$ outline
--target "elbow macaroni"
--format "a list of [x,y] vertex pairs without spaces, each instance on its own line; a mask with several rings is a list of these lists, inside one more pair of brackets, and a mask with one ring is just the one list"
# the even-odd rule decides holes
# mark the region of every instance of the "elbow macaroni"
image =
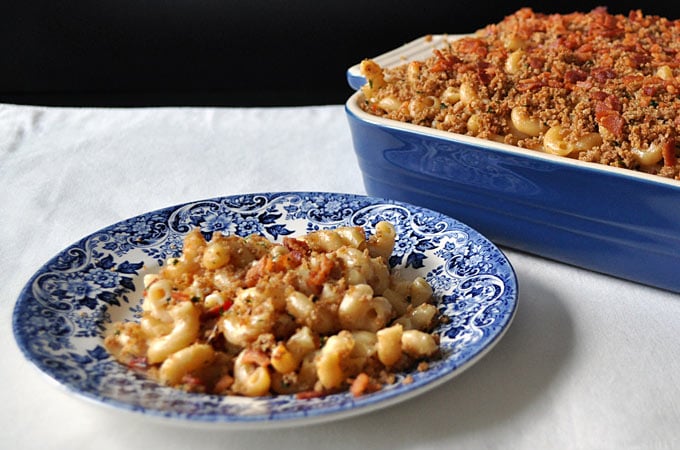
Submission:
[[106,338],[105,345],[117,360],[134,368],[141,368],[161,383],[194,392],[249,396],[304,393],[315,395],[349,389],[357,396],[393,380],[392,373],[413,368],[420,362],[437,356],[438,343],[432,332],[437,322],[438,310],[433,304],[432,287],[422,278],[406,280],[391,272],[387,263],[396,242],[395,226],[381,221],[369,237],[361,227],[343,227],[313,232],[298,238],[285,238],[281,245],[256,237],[241,238],[217,233],[207,242],[197,229],[185,236],[183,254],[169,260],[160,273],[145,276],[141,320],[137,323],[129,322],[117,324],[114,333]]

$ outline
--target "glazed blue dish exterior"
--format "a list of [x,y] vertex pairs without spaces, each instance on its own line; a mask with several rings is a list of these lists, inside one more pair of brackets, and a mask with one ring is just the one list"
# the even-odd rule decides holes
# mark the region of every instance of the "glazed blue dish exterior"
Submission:
[[[595,271],[680,293],[680,278],[677,272],[680,265],[680,182],[652,175],[580,161],[373,116],[359,108],[363,95],[358,92],[349,98],[345,106],[356,154],[367,193],[372,196],[395,199],[433,209],[467,223],[498,244]],[[348,78],[355,88],[358,81]]]

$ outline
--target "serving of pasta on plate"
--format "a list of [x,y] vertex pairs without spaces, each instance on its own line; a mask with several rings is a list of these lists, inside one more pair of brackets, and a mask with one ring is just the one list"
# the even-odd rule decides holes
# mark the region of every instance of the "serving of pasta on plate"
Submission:
[[287,237],[280,243],[274,243],[259,235],[244,237],[216,233],[208,242],[197,228],[186,235],[181,256],[169,258],[159,273],[145,275],[141,321],[118,322],[106,340],[106,347],[121,363],[144,372],[164,384],[195,392],[253,397],[278,394],[296,394],[303,397],[317,396],[348,389],[356,396],[377,390],[385,383],[395,382],[394,372],[413,368],[426,369],[428,360],[439,355],[438,338],[431,332],[440,319],[432,298],[432,288],[421,276],[409,281],[391,271],[387,263],[395,243],[395,227],[384,220],[377,224],[375,234],[366,237],[366,232],[356,225],[316,231],[297,238]]

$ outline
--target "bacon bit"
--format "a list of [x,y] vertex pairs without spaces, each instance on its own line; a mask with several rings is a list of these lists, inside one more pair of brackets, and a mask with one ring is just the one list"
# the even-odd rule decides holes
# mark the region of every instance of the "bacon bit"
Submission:
[[642,11],[640,10],[631,10],[628,16],[629,20],[633,21],[637,21],[641,19],[642,19]]
[[677,163],[677,157],[675,153],[676,143],[676,139],[669,139],[662,144],[662,154],[664,162],[664,166],[674,167]]
[[596,91],[591,94],[591,97],[596,101],[595,106],[595,117],[597,122],[615,136],[620,139],[623,135],[623,130],[625,125],[625,121],[620,113],[624,107],[621,102],[614,94],[610,95],[600,91]]
[[620,113],[624,107],[618,97],[614,95],[610,95],[600,91],[597,91],[592,93],[591,97],[596,100],[595,107],[596,119],[600,114],[601,116],[608,115],[613,112]]
[[[556,41],[556,48],[565,48],[572,51],[577,50],[580,52],[588,51],[582,43],[578,36],[575,34],[570,34],[566,36],[560,36]],[[585,45],[590,45],[589,43]]]
[[588,76],[584,71],[578,70],[569,70],[564,74],[565,83],[569,85],[574,85],[581,81],[585,81]]
[[185,386],[189,391],[194,391],[198,390],[203,387],[203,383],[201,379],[191,374],[185,374],[181,380],[181,384]]
[[149,288],[154,284],[160,280],[158,278],[154,278],[149,284],[143,291],[143,297],[146,297],[148,293],[148,288]]
[[223,304],[215,306],[205,311],[202,316],[204,318],[212,318],[220,316],[223,313],[229,310],[233,305],[233,300],[227,299]]
[[260,259],[259,261],[251,266],[246,273],[244,280],[246,287],[254,287],[262,276],[263,274],[263,268],[264,260]]
[[636,85],[640,85],[643,81],[644,80],[644,76],[640,75],[626,75],[622,77],[622,81],[624,85],[631,87],[636,88]]
[[592,53],[587,51],[576,50],[573,54],[574,59],[576,63],[582,64],[592,59],[593,57]]
[[529,57],[528,57],[527,61],[530,67],[537,70],[543,68],[545,63],[545,58],[535,56],[531,56]]
[[190,300],[190,298],[188,294],[181,292],[174,291],[171,293],[171,297],[173,300],[180,301],[186,301]]
[[270,362],[270,360],[266,353],[255,349],[250,348],[245,350],[242,359],[243,363],[247,364],[251,363],[252,364],[256,364],[263,367],[268,365]]
[[136,357],[132,359],[126,364],[132,369],[135,370],[145,371],[149,366],[148,361],[146,357]]
[[590,42],[586,42],[576,49],[576,53],[583,54],[590,54],[594,51],[593,44]]
[[270,256],[268,255],[262,258],[262,275],[270,273],[275,272],[277,267],[281,262],[282,255],[278,256],[276,259],[279,260],[278,263]]
[[298,253],[302,255],[309,255],[311,252],[310,248],[307,243],[298,239],[285,237],[283,240],[283,244],[286,248],[292,252]]
[[304,242],[289,238],[284,238],[284,245],[289,251],[280,255],[278,255],[274,258],[268,255],[263,258],[263,264],[264,274],[269,273],[285,271],[296,267],[300,265],[305,255],[310,252],[309,248]]
[[323,258],[319,258],[320,263],[320,267],[315,268],[310,274],[308,279],[309,283],[312,287],[321,287],[327,280],[329,275],[334,267],[333,261],[325,257],[321,257]]
[[642,91],[646,96],[651,97],[655,96],[658,92],[658,86],[651,85],[647,85],[643,87]]
[[362,372],[355,378],[350,387],[349,390],[354,397],[358,397],[364,394],[375,392],[381,389],[381,386],[370,378],[367,374]]
[[286,271],[299,266],[304,258],[304,254],[297,250],[298,246],[289,242],[289,245],[294,245],[295,249],[274,257],[267,255],[263,257],[256,263],[250,267],[246,273],[244,280],[246,287],[254,287],[262,277],[268,274]]
[[537,90],[543,87],[549,86],[554,87],[561,87],[561,82],[551,79],[551,73],[545,72],[541,74],[527,79],[521,80],[517,83],[517,89],[522,92],[531,91]]
[[351,384],[350,389],[351,394],[355,397],[359,397],[365,392],[369,385],[370,380],[369,376],[365,373],[360,373]]
[[312,390],[307,390],[309,391],[303,391],[296,393],[296,398],[300,400],[304,400],[308,399],[319,398],[325,396],[326,394],[325,392]]
[[601,116],[597,119],[597,122],[611,133],[617,138],[619,139],[623,137],[623,132],[625,121],[621,115],[618,112],[612,111],[609,114]]
[[219,379],[215,384],[213,388],[213,392],[218,394],[226,391],[232,386],[234,382],[234,378],[230,375],[226,374]]
[[597,68],[591,70],[590,74],[597,83],[601,84],[605,84],[607,80],[611,79],[615,79],[617,76],[616,72],[610,68],[601,67]]
[[269,258],[270,264],[266,266],[268,272],[280,272],[288,270],[293,268],[299,266],[302,260],[302,256],[297,252],[290,252],[278,256],[275,258]]
[[481,59],[485,57],[488,53],[487,47],[483,40],[476,38],[463,38],[457,42],[459,50],[467,54],[473,54],[477,56]]
[[640,53],[633,53],[628,56],[627,60],[628,64],[631,68],[639,68],[650,61],[650,56]]
[[430,71],[435,72],[441,72],[451,70],[458,64],[462,62],[459,58],[453,55],[449,54],[444,54],[440,49],[435,49],[434,53],[437,58],[437,62],[431,67]]
[[655,55],[663,53],[664,49],[658,44],[657,43],[653,43],[650,47],[650,49],[649,49],[651,54]]
[[592,35],[610,38],[620,36],[625,33],[625,30],[619,26],[617,19],[614,15],[607,14],[607,8],[597,8],[592,11],[595,19],[589,31]]
[[534,13],[532,9],[528,7],[522,7],[516,12],[517,16],[523,19],[530,19],[534,17]]
[[652,97],[665,89],[665,82],[662,80],[657,78],[656,80],[652,79],[645,82],[642,87],[642,92],[647,96]]
[[591,99],[599,101],[604,101],[608,94],[602,91],[596,90],[598,91],[592,91],[590,94]]
[[488,63],[484,62],[480,62],[477,66],[477,75],[481,83],[485,85],[489,85],[495,74],[495,69]]

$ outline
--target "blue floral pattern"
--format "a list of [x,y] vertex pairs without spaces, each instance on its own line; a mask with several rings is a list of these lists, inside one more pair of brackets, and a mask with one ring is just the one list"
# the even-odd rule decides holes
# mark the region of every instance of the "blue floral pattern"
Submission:
[[[168,208],[122,221],[83,239],[61,252],[43,266],[26,284],[15,306],[13,324],[16,341],[27,358],[41,370],[79,395],[106,404],[149,415],[199,422],[217,423],[221,426],[264,426],[328,420],[358,413],[393,403],[435,386],[453,377],[488,351],[507,330],[516,312],[518,290],[515,274],[505,256],[487,239],[462,223],[433,211],[398,202],[355,195],[307,192],[253,194],[209,199]],[[398,239],[389,265],[409,276],[422,275],[434,288],[438,307],[449,320],[438,327],[443,358],[430,364],[430,370],[398,375],[397,382],[378,392],[355,398],[347,392],[304,401],[291,396],[252,399],[193,394],[162,386],[117,363],[102,346],[107,329],[116,321],[139,317],[143,274],[157,271],[164,260],[180,253],[183,236],[192,228],[199,227],[208,238],[215,232],[242,235],[257,233],[275,240],[316,230],[356,224],[370,233],[381,219],[395,224]],[[413,379],[408,383],[401,382],[406,375]]]

